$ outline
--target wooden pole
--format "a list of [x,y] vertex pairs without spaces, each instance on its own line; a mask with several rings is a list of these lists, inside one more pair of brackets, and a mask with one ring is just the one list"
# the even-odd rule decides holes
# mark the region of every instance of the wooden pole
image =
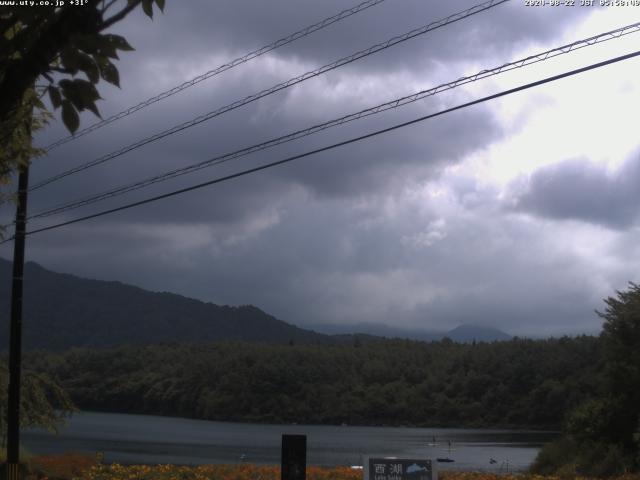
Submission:
[[[19,453],[20,443],[20,405],[21,371],[22,327],[23,281],[28,185],[29,166],[25,165],[20,168],[18,182],[18,201],[16,211],[13,265],[10,330],[8,403],[7,416],[7,448],[6,479],[11,480],[18,480],[22,477],[21,472]],[[26,131],[30,138],[30,128]]]

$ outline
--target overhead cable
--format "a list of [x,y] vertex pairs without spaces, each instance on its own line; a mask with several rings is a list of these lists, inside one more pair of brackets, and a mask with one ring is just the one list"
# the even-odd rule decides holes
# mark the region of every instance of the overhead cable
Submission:
[[71,175],[103,163],[148,144],[189,128],[272,94],[320,75],[327,72],[401,43],[418,36],[458,21],[510,1],[511,0],[490,0],[462,11],[390,39],[314,70],[310,71],[252,95],[246,97],[242,99],[151,136],[100,157],[96,159],[63,172],[36,183],[29,189],[32,191]]
[[[184,188],[92,214],[26,232],[26,236],[59,228],[147,204],[219,183],[260,171],[343,146],[361,141],[436,117],[455,111],[545,84],[636,57],[640,55],[640,50],[634,52],[556,75],[532,82],[440,111],[389,127],[327,146],[289,157],[222,177],[217,178]],[[5,243],[13,238],[10,238],[0,243]]]
[[352,8],[343,10],[337,14],[280,39],[268,45],[264,46],[206,72],[183,83],[124,110],[105,119],[97,122],[71,135],[62,138],[43,148],[48,152],[59,146],[92,132],[155,103],[172,96],[205,80],[224,72],[301,38],[309,35],[330,25],[385,1],[386,0],[367,0]]
[[233,160],[253,153],[314,134],[327,129],[389,110],[400,107],[454,88],[492,76],[536,63],[583,48],[640,31],[640,21],[617,29],[580,40],[492,68],[483,70],[477,73],[406,96],[335,119],[229,153],[223,154],[195,164],[179,168],[126,185],[59,205],[55,207],[39,212],[28,217],[29,219],[45,217],[82,207],[152,185],[157,183]]

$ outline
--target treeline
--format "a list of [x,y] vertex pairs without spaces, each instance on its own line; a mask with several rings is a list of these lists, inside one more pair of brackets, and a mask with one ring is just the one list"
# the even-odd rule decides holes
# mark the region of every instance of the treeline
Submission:
[[603,319],[603,329],[599,337],[600,349],[597,383],[592,393],[577,406],[566,413],[561,437],[543,447],[531,468],[537,473],[552,474],[566,478],[615,476],[630,472],[640,472],[640,285],[630,282],[627,291],[616,291],[616,295],[605,299],[606,308],[597,314]]
[[598,382],[598,367],[601,357],[601,343],[597,337],[582,337],[541,340],[514,339],[508,342],[459,344],[446,340],[429,343],[404,340],[385,340],[347,345],[320,346],[300,345],[281,346],[243,343],[221,343],[206,345],[166,345],[142,347],[124,347],[98,350],[77,348],[60,353],[34,352],[27,355],[25,363],[29,368],[50,374],[60,382],[80,409],[87,410],[177,416],[224,421],[277,422],[378,425],[532,427],[559,429],[566,412],[591,396]]

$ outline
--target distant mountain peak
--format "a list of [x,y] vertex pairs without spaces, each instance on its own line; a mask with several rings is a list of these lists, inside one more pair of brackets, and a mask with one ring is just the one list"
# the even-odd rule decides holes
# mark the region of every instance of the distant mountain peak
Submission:
[[489,342],[494,341],[506,341],[512,338],[510,335],[496,328],[478,325],[467,324],[463,324],[447,332],[446,336],[455,341],[463,343],[473,341],[485,341]]
[[392,338],[405,338],[414,340],[431,341],[438,341],[445,337],[460,343],[465,343],[475,341],[480,342],[507,341],[513,338],[508,334],[495,328],[477,325],[464,324],[447,331],[441,331],[412,328],[406,328],[389,325],[372,323],[359,323],[357,324],[346,324],[342,325],[330,324],[315,324],[307,326],[315,331],[333,335],[342,334],[363,334],[387,337]]

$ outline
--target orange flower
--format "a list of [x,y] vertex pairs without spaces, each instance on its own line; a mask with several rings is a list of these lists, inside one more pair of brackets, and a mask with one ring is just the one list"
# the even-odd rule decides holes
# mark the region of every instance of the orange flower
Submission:
[[[97,464],[93,457],[74,454],[39,457],[32,459],[30,466],[33,473],[28,479],[47,480],[51,478],[70,480],[280,480],[280,468],[272,465],[256,465],[250,464],[185,466],[167,465],[141,465]],[[557,477],[526,474],[513,474],[501,475],[483,472],[454,472],[448,471],[439,473],[440,480],[562,480]],[[307,480],[363,480],[362,470],[354,470],[347,467],[336,467],[330,468],[314,466],[307,466]],[[640,474],[628,474],[613,480],[640,480]],[[592,480],[587,478],[577,477],[570,480]]]

